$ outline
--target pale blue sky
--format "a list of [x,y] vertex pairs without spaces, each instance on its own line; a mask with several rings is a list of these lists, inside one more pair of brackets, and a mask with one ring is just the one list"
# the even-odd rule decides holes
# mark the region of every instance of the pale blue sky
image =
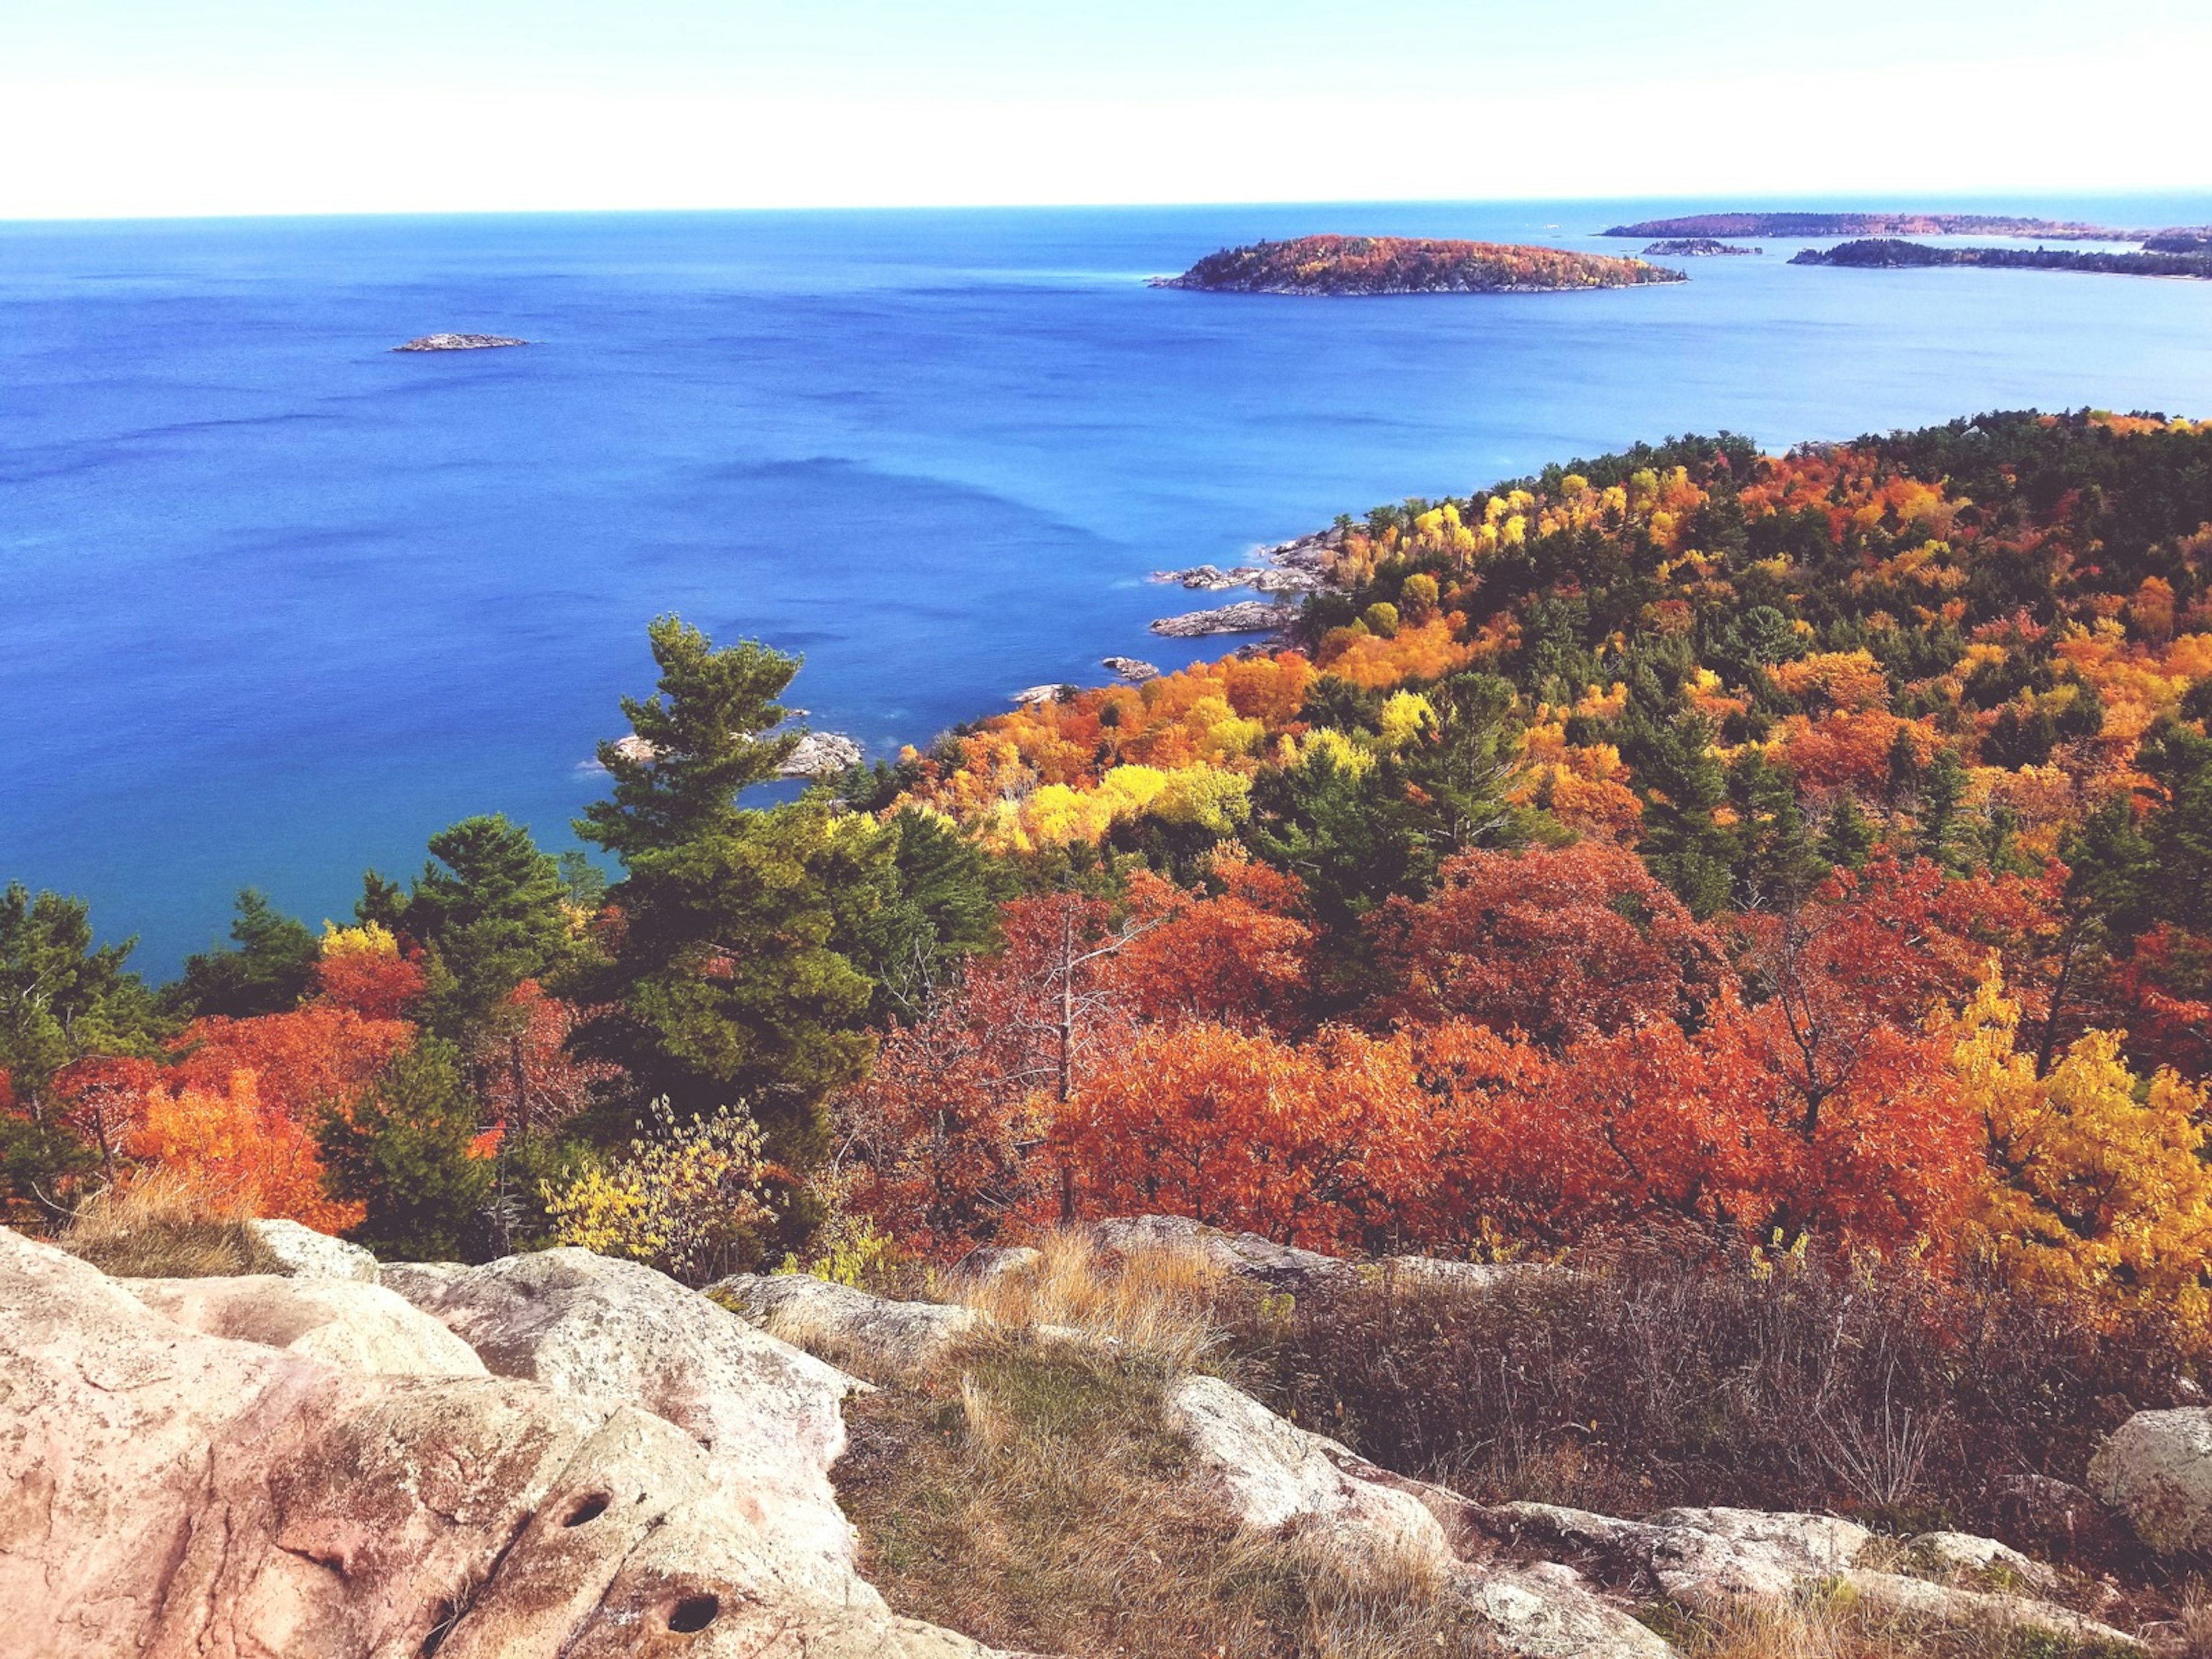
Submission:
[[1221,200],[2192,189],[2212,182],[2195,114],[2212,66],[2212,4],[2204,0],[1860,0],[1849,4],[1512,0],[1130,0],[1087,6],[985,0],[0,0],[0,216],[441,209]]

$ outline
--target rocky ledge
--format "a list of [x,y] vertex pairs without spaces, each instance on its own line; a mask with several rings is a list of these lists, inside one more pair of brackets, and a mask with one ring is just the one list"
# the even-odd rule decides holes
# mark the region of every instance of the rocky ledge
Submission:
[[416,337],[391,349],[398,352],[452,352],[524,346],[532,343],[520,338],[476,333],[440,332]]
[[1214,609],[1158,619],[1150,624],[1151,632],[1168,638],[1193,638],[1226,634],[1275,632],[1289,628],[1300,617],[1300,605],[1286,601],[1248,600]]
[[[1130,1337],[1087,1325],[1041,1324],[1019,1311],[1052,1264],[1036,1249],[979,1254],[945,1282],[947,1302],[900,1302],[807,1278],[735,1276],[698,1294],[645,1267],[565,1249],[488,1263],[384,1265],[372,1283],[359,1252],[288,1232],[285,1274],[184,1280],[124,1280],[0,1228],[0,1589],[9,1659],[109,1659],[192,1652],[288,1659],[655,1655],[987,1659],[993,1650],[953,1632],[896,1615],[856,1569],[856,1539],[829,1478],[847,1443],[848,1401],[942,1380],[970,1354],[1043,1344],[1118,1349]],[[1998,1540],[1941,1530],[1887,1540],[1838,1516],[1713,1507],[1669,1509],[1635,1520],[1529,1501],[1484,1505],[1446,1487],[1395,1474],[1287,1420],[1224,1377],[1181,1369],[1163,1379],[1164,1423],[1186,1447],[1188,1492],[1252,1549],[1308,1548],[1387,1594],[1448,1601],[1504,1659],[1675,1659],[1675,1646],[1636,1615],[1659,1600],[1696,1614],[1837,1593],[1934,1628],[2008,1631],[2024,1649],[2141,1650],[2140,1638],[2057,1601],[2058,1575]],[[1565,1269],[1349,1262],[1172,1217],[1094,1223],[1087,1245],[1106,1266],[1182,1252],[1197,1260],[1161,1282],[1203,1283],[1202,1271],[1301,1296],[1353,1275],[1409,1275],[1446,1294],[1486,1295],[1502,1275]],[[2091,1480],[2157,1548],[2196,1549],[2212,1516],[2212,1417],[2201,1411],[2138,1413],[2099,1456]]]
[[1101,665],[1126,684],[1139,684],[1160,678],[1161,672],[1157,665],[1141,659],[1116,655],[1101,659]]

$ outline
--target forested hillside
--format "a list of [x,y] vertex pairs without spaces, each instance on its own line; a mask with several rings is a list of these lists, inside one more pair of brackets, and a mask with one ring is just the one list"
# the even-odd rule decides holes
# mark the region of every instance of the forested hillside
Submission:
[[248,897],[228,951],[156,993],[93,939],[82,903],[16,887],[0,905],[0,1096],[14,1218],[57,1223],[88,1193],[160,1172],[415,1255],[478,1254],[559,1237],[698,1275],[783,1256],[834,1273],[902,1254],[945,1256],[1067,1217],[1169,1209],[1311,1245],[1505,1255],[1619,1235],[1893,1251],[2203,1335],[2212,1240],[2205,1079],[2212,1073],[2212,428],[2151,417],[2018,414],[1767,457],[1742,438],[1680,439],[1338,524],[1335,589],[1309,602],[1303,642],[999,715],[787,805],[738,805],[795,742],[780,701],[796,665],[750,643],[723,650],[672,619],[653,630],[661,684],[601,752],[612,788],[580,830],[622,866],[612,888],[496,817],[455,825],[410,881],[368,878],[356,918],[319,936]]

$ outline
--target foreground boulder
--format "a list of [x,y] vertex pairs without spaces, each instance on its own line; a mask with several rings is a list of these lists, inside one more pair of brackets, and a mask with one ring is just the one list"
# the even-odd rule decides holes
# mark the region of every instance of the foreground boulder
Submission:
[[251,1342],[317,1358],[353,1370],[400,1375],[486,1376],[489,1373],[474,1350],[441,1323],[387,1289],[345,1279],[294,1279],[255,1274],[237,1278],[116,1280],[151,1310],[203,1334]]
[[[1842,1586],[1879,1611],[1954,1628],[2014,1628],[2109,1647],[2141,1647],[2139,1638],[2063,1606],[2005,1590],[1985,1590],[1863,1565],[1875,1536],[1868,1529],[1835,1516],[1717,1507],[1673,1509],[1636,1522],[1543,1504],[1515,1503],[1469,1512],[1475,1522],[1506,1544],[1568,1556],[1607,1583],[1651,1583],[1684,1607],[1717,1614],[1747,1601],[1788,1600],[1826,1586]],[[1954,1533],[1923,1534],[1908,1553],[1950,1574],[1999,1567],[2031,1583],[2048,1584],[2051,1574],[1998,1542]]]
[[468,1268],[447,1268],[395,1280],[400,1291],[472,1347],[493,1374],[529,1380],[600,1406],[632,1405],[677,1425],[706,1451],[735,1501],[757,1522],[774,1518],[773,1540],[785,1570],[826,1591],[873,1597],[854,1576],[854,1539],[829,1480],[829,1470],[847,1444],[840,1401],[858,1385],[854,1380],[643,1265],[563,1248]]
[[286,1348],[203,1334],[171,1321],[85,1263],[0,1229],[0,1593],[10,1659],[207,1655],[240,1659],[392,1659],[436,1651],[447,1659],[581,1659],[665,1650],[677,1639],[687,1655],[949,1659],[987,1651],[953,1634],[889,1616],[856,1577],[794,1571],[770,1492],[734,1491],[728,1468],[682,1428],[636,1407],[523,1380],[363,1373]]
[[245,1223],[254,1235],[271,1273],[289,1277],[333,1279],[378,1283],[380,1267],[374,1255],[362,1247],[317,1231],[293,1220],[280,1219],[253,1219]]
[[2143,1543],[2164,1554],[2195,1551],[2212,1547],[2212,1409],[2191,1407],[2135,1413],[2111,1435],[2090,1463],[2087,1483],[2094,1496],[2122,1514]]

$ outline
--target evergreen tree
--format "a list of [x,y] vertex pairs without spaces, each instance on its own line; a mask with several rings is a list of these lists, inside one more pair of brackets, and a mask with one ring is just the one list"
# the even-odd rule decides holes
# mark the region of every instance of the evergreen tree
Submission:
[[666,1096],[682,1115],[749,1103],[786,1161],[804,1161],[820,1149],[822,1103],[831,1091],[866,1073],[872,1042],[861,1027],[873,988],[835,945],[839,922],[828,882],[854,879],[890,855],[884,836],[870,820],[836,812],[823,793],[758,810],[738,805],[741,792],[775,778],[798,734],[775,734],[787,712],[778,702],[799,663],[752,641],[718,651],[701,631],[667,617],[651,625],[650,643],[660,672],[657,696],[622,704],[638,743],[602,743],[599,757],[614,779],[612,799],[589,806],[577,833],[621,859],[626,873],[608,896],[623,917],[611,960],[597,980],[605,1000],[620,1007],[586,1028],[585,1044],[624,1066],[644,1097]]
[[179,980],[164,989],[161,1001],[167,1011],[186,1018],[218,1016],[240,1018],[291,1010],[313,986],[319,947],[316,936],[302,921],[278,912],[262,892],[250,887],[239,892],[230,935],[237,948],[189,956]]
[[162,1025],[146,986],[125,967],[136,940],[96,946],[86,902],[46,891],[33,895],[19,883],[0,893],[0,1098],[11,1098],[15,1110],[0,1116],[0,1197],[33,1204],[51,1219],[62,1212],[61,1184],[91,1166],[91,1152],[62,1120],[50,1095],[53,1079],[66,1065],[88,1056],[151,1054]]
[[1727,798],[1726,773],[1712,748],[1711,724],[1699,715],[1685,714],[1662,723],[1646,724],[1636,743],[1632,769],[1644,807],[1642,852],[1651,870],[1679,896],[1699,920],[1711,916],[1728,901],[1734,847],[1728,831],[1715,820],[1715,811]]
[[428,846],[434,861],[427,864],[399,914],[399,929],[424,945],[431,956],[427,1022],[440,1034],[466,1045],[501,1029],[516,988],[526,979],[549,979],[575,959],[579,946],[568,902],[569,890],[556,860],[536,847],[527,829],[495,814],[464,819],[432,837]]
[[1917,841],[1920,855],[1945,867],[1956,870],[1960,863],[1954,841],[1960,823],[1960,811],[1966,788],[1966,771],[1956,751],[1947,746],[1938,750],[1918,784]]
[[1830,811],[1820,843],[1820,855],[1829,866],[1854,869],[1861,868],[1880,840],[1880,825],[1860,807],[1853,796],[1843,794]]
[[958,959],[994,947],[1000,935],[1000,902],[1012,896],[1006,873],[941,817],[908,807],[896,813],[887,826],[891,856],[864,860],[871,879],[864,884],[842,884],[831,890],[839,914],[836,947],[874,982],[871,1022],[920,1018],[930,993]]
[[476,1231],[493,1182],[493,1163],[470,1152],[479,1127],[473,1102],[464,1084],[457,1049],[436,1036],[425,1036],[393,1060],[376,1083],[361,1098],[331,1107],[319,1126],[318,1139],[332,1195],[366,1205],[367,1215],[354,1236],[382,1255],[410,1260],[452,1260],[460,1256]]
[[1746,746],[1729,766],[1727,777],[1728,799],[1736,817],[1732,873],[1738,903],[1745,908],[1769,904],[1786,908],[1803,896],[1823,874],[1790,775],[1754,747]]

